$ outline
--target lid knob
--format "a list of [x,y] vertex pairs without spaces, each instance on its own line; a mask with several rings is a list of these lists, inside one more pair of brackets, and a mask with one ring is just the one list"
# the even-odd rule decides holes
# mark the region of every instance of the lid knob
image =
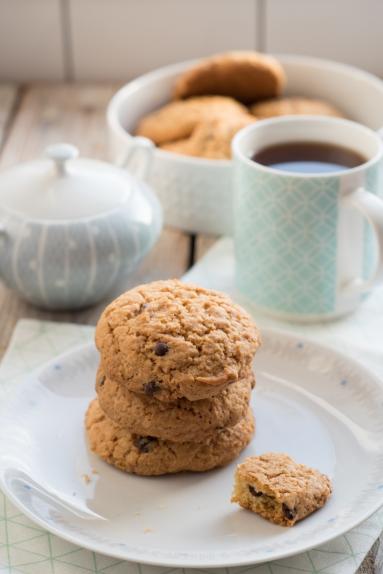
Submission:
[[70,144],[64,143],[58,143],[48,146],[45,150],[45,156],[54,161],[57,172],[59,176],[63,176],[66,172],[65,165],[66,161],[78,157],[80,151],[76,147]]

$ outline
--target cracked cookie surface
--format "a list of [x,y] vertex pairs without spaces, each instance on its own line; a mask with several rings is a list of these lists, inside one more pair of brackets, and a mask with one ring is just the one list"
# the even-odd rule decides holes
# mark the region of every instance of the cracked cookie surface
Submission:
[[96,328],[96,346],[100,352],[103,368],[108,378],[125,385],[131,391],[148,395],[163,401],[172,401],[184,397],[192,401],[212,397],[222,392],[229,384],[236,383],[239,379],[251,376],[253,357],[260,344],[259,334],[250,316],[224,294],[175,280],[155,282],[139,286],[123,294],[110,304],[102,314]]
[[100,408],[98,400],[94,400],[90,405],[86,414],[86,428],[89,445],[92,451],[107,462],[122,470],[136,474],[150,476],[187,471],[196,471],[201,472],[225,465],[234,460],[250,441],[254,432],[254,417],[249,409],[246,417],[233,427],[219,431],[203,443],[193,442],[185,442],[177,443],[148,436],[143,436],[129,433],[108,419]]
[[305,465],[297,463],[287,455],[282,453],[267,453],[260,456],[250,457],[237,467],[235,475],[235,482],[232,502],[237,502],[244,508],[251,510],[270,521],[283,526],[293,526],[297,521],[301,520],[324,505],[331,494],[332,490],[329,478],[320,472]]
[[246,415],[254,382],[254,376],[239,381],[235,385],[231,385],[219,395],[210,399],[204,399],[197,401],[190,401],[182,399],[169,403],[161,401],[149,396],[141,395],[129,391],[126,386],[113,381],[103,375],[101,368],[97,376],[96,390],[100,406],[106,415],[117,424],[128,431],[136,434],[153,436],[176,442],[194,441],[199,442],[204,440],[219,429],[234,426]]
[[234,51],[205,58],[180,75],[175,84],[174,97],[180,99],[198,95],[215,94],[228,96],[249,105],[257,100],[279,96],[286,82],[284,70],[277,60],[270,56],[250,51]]
[[231,152],[231,142],[235,134],[241,129],[255,122],[256,118],[249,114],[242,114],[242,115],[210,120],[197,125],[189,138],[165,144],[159,147],[164,150],[179,154],[210,159],[230,159],[232,155]]
[[240,116],[248,114],[248,109],[232,98],[220,96],[201,96],[182,101],[171,102],[161,108],[149,114],[141,119],[136,129],[136,135],[144,136],[150,139],[158,145],[183,139],[189,137],[196,126],[201,122],[213,119],[224,118],[222,119]]

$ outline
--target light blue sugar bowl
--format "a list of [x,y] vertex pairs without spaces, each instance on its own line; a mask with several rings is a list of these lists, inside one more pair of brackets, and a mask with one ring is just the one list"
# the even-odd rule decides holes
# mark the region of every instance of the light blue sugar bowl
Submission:
[[125,169],[96,160],[78,158],[78,150],[70,144],[57,144],[47,148],[44,158],[10,168],[0,173],[0,277],[23,298],[40,307],[51,309],[76,309],[96,303],[108,295],[122,278],[132,270],[151,248],[159,236],[162,226],[162,211],[156,196],[143,180],[130,174],[125,165],[133,158],[143,177],[149,166],[153,145],[143,138],[137,138],[124,162]]

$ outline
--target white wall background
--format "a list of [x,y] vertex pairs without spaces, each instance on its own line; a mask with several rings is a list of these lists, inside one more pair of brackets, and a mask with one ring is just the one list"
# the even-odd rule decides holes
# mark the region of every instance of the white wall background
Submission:
[[0,81],[59,80],[125,80],[161,65],[230,49],[255,49],[264,51],[298,53],[329,58],[353,64],[383,76],[383,0],[0,0]]

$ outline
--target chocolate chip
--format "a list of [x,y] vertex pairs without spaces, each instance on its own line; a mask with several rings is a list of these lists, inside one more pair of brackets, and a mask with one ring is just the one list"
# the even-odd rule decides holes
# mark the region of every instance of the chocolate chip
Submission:
[[294,509],[289,508],[286,504],[283,504],[282,507],[283,513],[286,519],[291,520],[293,520],[296,516],[297,513],[295,509],[293,508]]
[[251,494],[255,497],[259,497],[263,495],[263,493],[259,491],[256,490],[253,486],[249,485],[249,487],[248,487]]
[[156,381],[148,381],[150,382],[144,384],[144,393],[150,396],[152,396],[156,393],[161,389],[161,385]]
[[150,452],[157,442],[157,440],[155,437],[147,436],[137,436],[134,440],[134,444],[138,450],[142,453],[146,453]]
[[167,344],[159,341],[159,342],[156,343],[154,347],[154,353],[158,356],[164,356],[169,350],[169,348]]
[[105,375],[104,377],[101,377],[98,382],[98,386],[100,386],[100,387],[104,385],[106,379]]

